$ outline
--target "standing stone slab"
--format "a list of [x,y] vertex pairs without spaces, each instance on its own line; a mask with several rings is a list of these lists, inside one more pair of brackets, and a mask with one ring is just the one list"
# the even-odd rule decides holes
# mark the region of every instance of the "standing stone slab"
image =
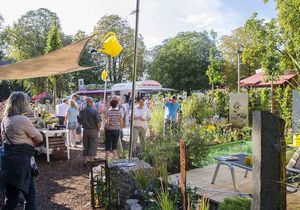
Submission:
[[248,94],[244,93],[234,93],[229,95],[229,114],[230,122],[231,122],[233,126],[242,128],[240,127],[248,126]]
[[253,193],[252,210],[281,210],[286,209],[286,190],[285,186],[281,181],[285,180],[285,143],[283,140],[285,121],[268,112],[255,111],[253,114],[253,132],[252,136],[253,142],[253,172],[252,170],[253,178]]
[[134,178],[134,171],[144,169],[144,170],[148,170],[152,168],[151,165],[143,161],[138,160],[137,158],[133,158],[132,160],[133,166],[127,166],[128,160],[117,160],[109,164],[108,166],[110,169],[110,178],[112,186],[116,192],[118,192],[120,204],[124,205],[126,204],[126,200],[131,198],[134,197],[138,188],[136,182]]
[[300,133],[300,92],[296,90],[293,90],[293,95],[292,112],[292,129],[293,133]]

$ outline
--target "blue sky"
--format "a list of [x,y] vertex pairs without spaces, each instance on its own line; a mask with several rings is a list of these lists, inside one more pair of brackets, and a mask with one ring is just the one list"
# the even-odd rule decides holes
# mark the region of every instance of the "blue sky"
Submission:
[[[276,16],[275,7],[274,3],[272,2],[265,5],[262,0],[141,0],[140,25],[140,32],[143,36],[147,47],[149,48],[161,43],[165,39],[174,36],[181,31],[198,31],[214,29],[221,36],[229,33],[234,29],[242,25],[254,12],[258,12],[260,17],[270,19]],[[68,34],[75,34],[78,29],[85,30],[88,34],[92,32],[93,28],[97,22],[103,15],[110,14],[117,14],[125,18],[131,11],[135,9],[136,0],[40,0],[0,0],[0,12],[4,17],[6,26],[11,24],[27,11],[43,7],[57,13],[61,21],[63,31]],[[134,16],[128,16],[127,19],[132,27],[134,25]]]

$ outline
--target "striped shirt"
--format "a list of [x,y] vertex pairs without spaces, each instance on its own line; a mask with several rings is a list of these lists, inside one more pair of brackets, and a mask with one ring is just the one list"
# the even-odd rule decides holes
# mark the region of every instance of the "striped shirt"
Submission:
[[108,120],[109,118],[109,123],[106,127],[105,129],[108,130],[120,130],[121,128],[120,123],[121,113],[118,109],[114,108],[111,108],[111,109],[107,111],[106,116]]

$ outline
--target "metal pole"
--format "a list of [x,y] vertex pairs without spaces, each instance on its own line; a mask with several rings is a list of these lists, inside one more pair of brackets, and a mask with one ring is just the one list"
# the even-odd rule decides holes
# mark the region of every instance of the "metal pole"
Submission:
[[140,2],[141,1],[137,0],[136,5],[136,17],[135,30],[134,49],[134,59],[132,75],[132,92],[131,97],[132,95],[131,106],[131,119],[130,136],[129,155],[129,162],[131,162],[132,156],[132,149],[133,137],[134,119],[134,108],[135,90],[136,77],[137,59],[137,54],[138,36],[138,30],[139,16],[139,12]]
[[239,46],[237,43],[237,47],[238,61],[238,93],[240,93],[240,53]]
[[[105,81],[104,94],[104,99],[103,100],[104,108],[106,108],[106,95],[107,81],[107,77]],[[108,71],[108,66],[109,68],[108,62],[109,64],[109,58],[107,59],[106,68],[107,73]]]

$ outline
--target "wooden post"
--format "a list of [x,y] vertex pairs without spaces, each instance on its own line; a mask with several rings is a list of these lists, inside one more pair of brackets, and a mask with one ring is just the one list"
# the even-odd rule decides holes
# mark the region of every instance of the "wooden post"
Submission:
[[180,142],[180,172],[181,176],[180,181],[180,187],[182,198],[182,202],[183,210],[186,210],[186,165],[185,148],[185,143],[183,139],[181,139]]
[[269,112],[254,111],[253,114],[253,132],[252,136],[253,140],[253,180],[252,184],[253,190],[253,197],[251,209],[254,210],[281,210],[286,209],[286,187],[283,182],[285,179],[285,143],[283,139],[285,123],[284,121],[273,114]]

